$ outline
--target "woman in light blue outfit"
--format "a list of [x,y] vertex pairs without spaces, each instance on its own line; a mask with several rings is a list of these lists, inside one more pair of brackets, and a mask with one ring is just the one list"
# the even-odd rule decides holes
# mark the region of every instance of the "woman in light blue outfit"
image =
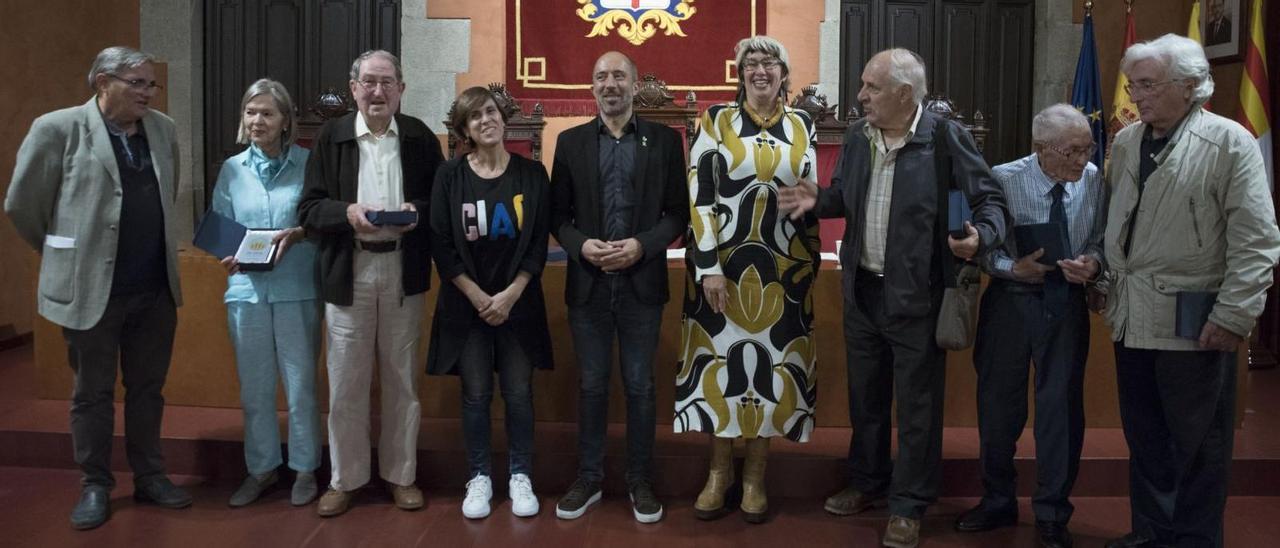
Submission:
[[309,151],[292,144],[296,133],[293,102],[283,84],[263,78],[250,86],[242,98],[238,143],[249,143],[249,148],[223,162],[213,197],[213,210],[249,228],[281,230],[275,237],[279,246],[273,270],[240,273],[236,260],[229,256],[220,261],[230,274],[225,298],[229,329],[235,352],[245,426],[245,458],[249,475],[228,502],[233,508],[248,505],[277,482],[277,469],[282,463],[276,408],[276,377],[282,377],[288,405],[289,467],[297,473],[290,501],[297,506],[308,504],[318,494],[314,472],[319,464],[319,424],[315,384],[321,308],[317,293],[316,245],[303,239],[303,230],[298,226],[296,213]]

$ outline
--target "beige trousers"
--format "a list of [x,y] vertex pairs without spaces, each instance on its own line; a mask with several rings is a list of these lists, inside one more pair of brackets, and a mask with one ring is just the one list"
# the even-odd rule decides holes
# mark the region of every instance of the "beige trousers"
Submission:
[[395,485],[409,485],[415,482],[417,441],[421,413],[417,389],[421,372],[418,350],[424,306],[424,294],[402,297],[400,252],[378,253],[356,250],[353,259],[353,302],[351,306],[326,305],[327,345],[327,366],[330,390],[329,439],[332,470],[331,488],[347,492],[369,482],[371,459],[370,414],[370,388],[375,362],[379,370],[381,410],[378,451],[380,477]]

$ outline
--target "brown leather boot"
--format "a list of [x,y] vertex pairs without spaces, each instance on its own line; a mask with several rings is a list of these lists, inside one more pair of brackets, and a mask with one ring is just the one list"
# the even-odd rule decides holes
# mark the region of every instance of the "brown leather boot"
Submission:
[[695,516],[702,520],[713,520],[722,517],[731,510],[727,502],[728,492],[734,481],[732,438],[722,438],[712,435],[711,440],[711,453],[710,468],[707,481],[702,491],[695,502]]
[[768,507],[765,489],[765,472],[768,454],[769,438],[758,437],[746,440],[746,456],[743,468],[743,497],[740,507],[743,513],[744,520],[750,523],[762,523],[766,520]]

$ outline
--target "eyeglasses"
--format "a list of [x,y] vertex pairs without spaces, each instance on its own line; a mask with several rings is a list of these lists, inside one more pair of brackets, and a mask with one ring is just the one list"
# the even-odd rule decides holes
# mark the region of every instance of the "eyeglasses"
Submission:
[[132,89],[137,91],[150,90],[162,90],[163,86],[152,80],[149,81],[141,78],[133,79],[127,79],[114,74],[106,73],[110,77],[125,83]]
[[370,80],[360,80],[356,82],[366,91],[371,92],[378,88],[382,88],[384,91],[388,91],[394,88],[399,82],[395,80],[376,81]]
[[744,71],[762,68],[766,70],[770,70],[781,65],[780,60],[775,58],[765,58],[763,59],[744,59],[742,63],[742,67]]
[[1096,150],[1096,145],[1092,144],[1086,147],[1075,148],[1071,149],[1063,149],[1046,142],[1039,143],[1046,148],[1053,151],[1062,156],[1068,158],[1086,158],[1091,157]]
[[1128,83],[1123,87],[1128,95],[1133,96],[1139,94],[1146,95],[1155,91],[1160,87],[1173,83],[1182,81],[1186,79],[1172,79],[1159,82],[1141,81]]

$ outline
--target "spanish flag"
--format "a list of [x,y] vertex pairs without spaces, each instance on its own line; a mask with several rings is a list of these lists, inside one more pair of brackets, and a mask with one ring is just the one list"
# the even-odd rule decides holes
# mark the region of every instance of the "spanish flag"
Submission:
[[[1129,125],[1138,121],[1139,117],[1137,108],[1130,98],[1125,88],[1129,82],[1123,71],[1118,71],[1113,102],[1112,113],[1107,126],[1108,137],[1112,137],[1120,130]],[[1136,35],[1134,17],[1131,6],[1126,5],[1126,27],[1122,53],[1136,42]]]
[[1271,113],[1271,93],[1269,89],[1263,19],[1265,0],[1254,0],[1250,20],[1250,30],[1245,48],[1245,59],[1240,91],[1240,109],[1236,119],[1258,139],[1270,182],[1274,185],[1272,149],[1272,137],[1269,124]]

